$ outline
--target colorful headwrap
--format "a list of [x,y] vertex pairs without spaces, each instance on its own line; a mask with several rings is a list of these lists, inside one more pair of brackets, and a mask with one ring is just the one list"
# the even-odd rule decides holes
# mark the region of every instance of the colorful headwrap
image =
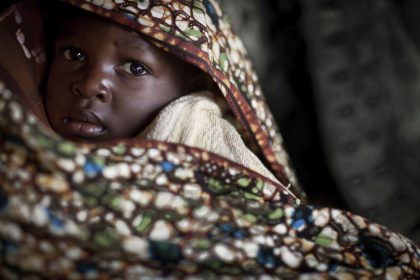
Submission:
[[275,173],[280,182],[276,183],[235,163],[206,151],[181,145],[135,139],[93,144],[76,143],[65,140],[48,128],[42,118],[38,85],[45,73],[42,30],[44,2],[26,0],[9,5],[0,14],[0,152],[0,276],[7,279],[31,277],[69,279],[95,279],[156,277],[183,278],[193,276],[207,279],[223,276],[238,278],[262,276],[295,279],[300,278],[321,279],[330,277],[407,279],[420,277],[420,251],[414,244],[402,236],[348,212],[326,208],[318,209],[302,203],[303,194],[298,189],[281,144],[281,140],[240,40],[235,36],[216,2],[208,0],[160,0],[126,1],[120,0],[64,1],[76,6],[130,27],[150,37],[155,44],[198,66],[213,77],[242,126],[249,143]]
[[281,182],[299,196],[304,196],[297,187],[295,177],[290,169],[286,154],[282,146],[282,140],[271,113],[267,107],[264,97],[258,84],[257,78],[241,41],[232,31],[227,18],[223,16],[222,12],[215,1],[154,1],[150,0],[140,1],[75,1],[66,1],[67,2],[130,27],[152,38],[153,43],[172,52],[200,68],[211,75],[218,85],[240,123],[251,147],[255,147],[256,152],[260,153],[263,159],[276,174]]

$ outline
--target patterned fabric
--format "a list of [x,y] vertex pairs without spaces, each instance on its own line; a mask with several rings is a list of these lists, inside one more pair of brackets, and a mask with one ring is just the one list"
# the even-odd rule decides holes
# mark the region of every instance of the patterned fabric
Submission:
[[[168,49],[212,74],[235,112],[252,138],[256,139],[268,162],[279,172],[283,184],[278,184],[237,164],[205,151],[181,145],[154,141],[129,140],[95,144],[80,144],[64,140],[53,132],[28,109],[28,105],[36,104],[24,97],[30,94],[12,82],[13,71],[1,64],[0,73],[0,274],[2,279],[35,279],[39,278],[80,279],[110,279],[150,277],[204,279],[225,276],[229,278],[254,278],[258,277],[290,279],[365,278],[415,279],[420,277],[420,250],[409,240],[361,217],[347,212],[327,208],[317,209],[301,202],[299,192],[289,186],[292,175],[287,172],[279,136],[271,120],[249,64],[238,40],[232,34],[214,1],[117,1],[70,1],[76,5],[125,24],[156,39],[156,44]],[[26,1],[3,12],[0,18],[1,26],[9,20],[21,25],[26,21],[21,15],[26,6],[32,7],[34,1]],[[17,36],[21,52],[29,61],[39,63],[30,44],[30,36],[19,28],[20,32],[8,32]],[[170,20],[182,17],[176,26]]]
[[241,40],[233,33],[226,17],[224,17],[217,3],[213,1],[153,1],[149,0],[139,1],[89,1],[72,0],[65,1],[111,19],[135,29],[153,38],[156,44],[167,49],[199,67],[210,74],[216,81],[242,126],[251,145],[256,146],[255,152],[261,151],[264,158],[284,185],[289,185],[302,199],[304,195],[297,185],[295,176],[289,167],[287,156],[282,146],[282,140],[272,116],[266,104],[256,77]]

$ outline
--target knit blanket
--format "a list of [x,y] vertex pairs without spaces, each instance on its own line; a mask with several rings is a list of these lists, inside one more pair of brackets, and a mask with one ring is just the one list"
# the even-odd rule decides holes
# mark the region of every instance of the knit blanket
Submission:
[[172,102],[164,108],[152,122],[139,136],[140,138],[156,140],[182,144],[203,149],[219,155],[250,169],[274,181],[278,181],[273,175],[255,155],[247,148],[240,135],[232,124],[226,117],[228,114],[228,108],[223,97],[210,92],[199,92],[184,96]]

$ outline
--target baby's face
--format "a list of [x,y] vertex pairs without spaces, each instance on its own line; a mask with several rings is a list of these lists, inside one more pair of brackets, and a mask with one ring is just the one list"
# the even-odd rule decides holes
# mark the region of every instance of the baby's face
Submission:
[[93,16],[81,15],[68,20],[63,27],[56,42],[54,56],[48,81],[45,103],[47,113],[50,123],[54,130],[66,138],[78,141],[99,141],[118,138],[131,137],[139,133],[165,105],[186,93],[188,85],[188,79],[191,75],[192,67],[174,56],[159,49],[137,34],[118,25]]

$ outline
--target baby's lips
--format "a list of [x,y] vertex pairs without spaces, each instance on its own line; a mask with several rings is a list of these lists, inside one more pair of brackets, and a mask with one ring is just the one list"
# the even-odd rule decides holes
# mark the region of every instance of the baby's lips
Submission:
[[93,124],[103,126],[103,123],[100,117],[95,113],[91,111],[87,110],[83,110],[83,111],[72,113],[65,119],[70,120],[84,122]]
[[74,114],[64,119],[64,123],[70,134],[77,137],[88,138],[97,137],[103,134],[106,130],[100,118],[94,113],[90,111],[83,111],[77,114]]

